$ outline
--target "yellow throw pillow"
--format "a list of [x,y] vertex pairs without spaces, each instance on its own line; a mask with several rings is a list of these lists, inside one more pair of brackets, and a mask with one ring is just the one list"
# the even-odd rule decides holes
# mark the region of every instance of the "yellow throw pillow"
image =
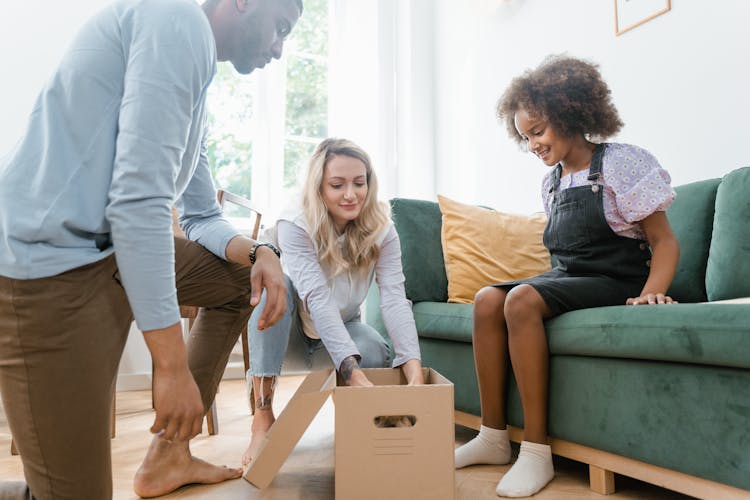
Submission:
[[448,282],[448,302],[473,303],[476,292],[484,286],[534,276],[550,270],[550,255],[541,241],[547,218],[544,213],[528,216],[504,213],[457,202],[438,194],[438,200],[442,216],[441,240]]

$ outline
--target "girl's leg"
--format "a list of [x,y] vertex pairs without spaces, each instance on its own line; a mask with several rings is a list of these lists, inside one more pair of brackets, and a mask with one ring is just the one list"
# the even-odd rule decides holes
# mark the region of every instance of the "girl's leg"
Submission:
[[476,371],[479,385],[482,424],[479,435],[455,451],[456,469],[477,463],[501,464],[509,463],[510,458],[510,446],[506,427],[505,408],[508,348],[504,309],[507,292],[503,288],[485,287],[476,294],[474,308],[473,344]]
[[521,396],[524,418],[524,437],[526,441],[547,444],[547,421],[549,354],[543,320],[551,315],[551,311],[537,291],[529,285],[520,285],[511,291],[505,304],[505,313],[509,335],[508,340],[513,369]]
[[246,375],[248,386],[252,385],[255,408],[251,429],[252,434],[250,443],[242,459],[244,465],[248,464],[261,444],[265,435],[275,421],[272,405],[273,396],[278,375],[289,343],[293,320],[296,309],[294,300],[296,292],[290,279],[286,276],[287,296],[287,308],[281,319],[272,326],[262,331],[258,330],[258,320],[266,304],[266,294],[264,290],[260,303],[254,308],[248,323],[248,341],[250,353],[250,368]]
[[547,342],[543,320],[551,315],[551,311],[537,291],[529,285],[520,285],[509,292],[505,305],[505,314],[508,330],[510,357],[521,397],[524,416],[524,439],[518,459],[511,469],[507,472],[498,485],[496,491],[500,496],[521,497],[533,495],[544,487],[554,477],[551,450],[547,443],[547,427],[549,359]]

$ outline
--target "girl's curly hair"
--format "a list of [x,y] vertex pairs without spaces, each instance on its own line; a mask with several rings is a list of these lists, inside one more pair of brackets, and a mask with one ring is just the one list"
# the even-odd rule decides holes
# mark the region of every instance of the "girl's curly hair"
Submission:
[[611,99],[611,92],[598,70],[598,65],[564,55],[548,56],[537,68],[525,72],[520,76],[514,78],[498,102],[497,111],[500,120],[504,122],[510,136],[521,145],[525,141],[516,129],[514,120],[516,111],[523,109],[546,119],[558,134],[568,137],[583,135],[603,140],[617,133],[624,126]]

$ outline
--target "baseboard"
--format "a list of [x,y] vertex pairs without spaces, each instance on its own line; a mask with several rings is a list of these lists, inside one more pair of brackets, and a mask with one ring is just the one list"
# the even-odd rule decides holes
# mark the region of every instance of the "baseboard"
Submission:
[[245,373],[244,366],[242,361],[234,362],[230,361],[227,365],[223,377],[224,380],[229,379],[245,379]]
[[116,389],[117,392],[144,390],[150,390],[152,382],[152,375],[149,371],[148,373],[119,374],[117,378]]
[[[150,390],[152,383],[152,376],[151,372],[143,373],[119,374],[117,378],[116,391],[119,392],[143,390]],[[234,379],[245,379],[245,371],[242,361],[236,362],[230,361],[227,365],[222,380]]]
[[[742,489],[679,472],[582,445],[550,437],[549,441],[554,454],[590,465],[591,489],[602,494],[614,493],[614,473],[630,477],[691,496],[715,500],[723,499],[730,500],[750,500],[750,491]],[[481,417],[455,410],[455,422],[460,425],[478,430],[481,424]],[[520,442],[523,438],[523,430],[508,425],[510,439],[515,442]]]

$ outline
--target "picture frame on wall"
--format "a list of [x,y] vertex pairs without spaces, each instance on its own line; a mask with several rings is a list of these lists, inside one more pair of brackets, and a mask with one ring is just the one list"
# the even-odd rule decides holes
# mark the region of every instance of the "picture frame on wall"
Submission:
[[615,20],[615,29],[616,37],[635,28],[667,12],[671,9],[671,0],[614,0]]

